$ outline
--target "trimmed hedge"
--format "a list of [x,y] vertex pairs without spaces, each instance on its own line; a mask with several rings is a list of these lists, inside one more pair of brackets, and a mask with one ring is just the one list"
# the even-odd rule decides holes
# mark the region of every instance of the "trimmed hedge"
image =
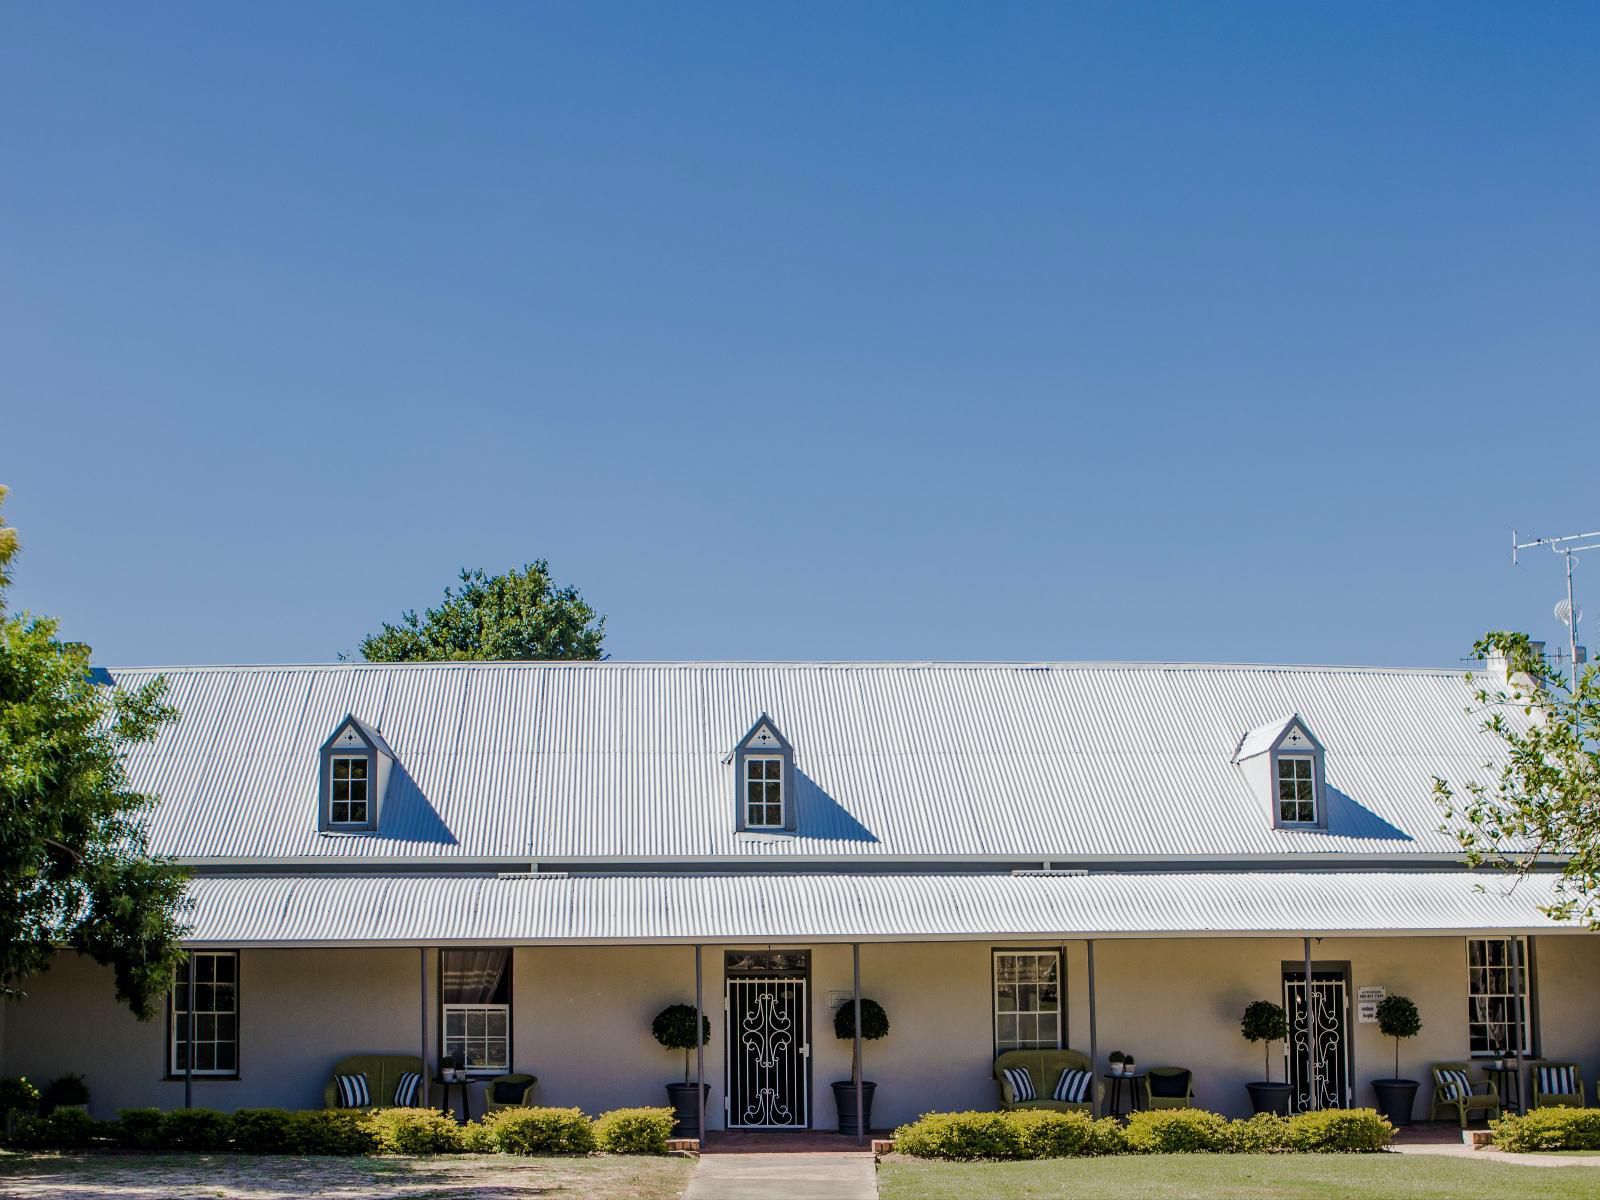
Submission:
[[1507,1115],[1491,1122],[1494,1144],[1508,1152],[1571,1150],[1600,1150],[1600,1109],[1556,1107],[1535,1108],[1523,1116]]
[[463,1148],[463,1128],[450,1116],[437,1110],[414,1108],[389,1108],[375,1111],[365,1119],[364,1124],[376,1140],[378,1152],[387,1154],[424,1155],[460,1152]]
[[511,1107],[487,1114],[481,1122],[495,1150],[502,1153],[522,1155],[544,1155],[587,1154],[595,1151],[598,1145],[593,1122],[577,1108]]
[[285,1154],[298,1152],[298,1137],[301,1114],[280,1109],[240,1109],[233,1114],[232,1126],[235,1149],[245,1153],[260,1154]]
[[166,1113],[158,1108],[128,1108],[119,1110],[114,1133],[119,1144],[126,1148],[140,1150],[158,1150],[164,1145],[162,1132]]
[[1300,1114],[1287,1120],[1267,1113],[1236,1121],[1197,1108],[1133,1112],[1124,1127],[1108,1117],[1097,1121],[1079,1112],[1032,1111],[932,1113],[894,1131],[895,1151],[913,1156],[955,1160],[1073,1157],[1127,1153],[1221,1153],[1368,1152],[1385,1149],[1393,1135],[1393,1126],[1373,1109],[1329,1110]]
[[665,1155],[675,1120],[674,1110],[664,1107],[642,1107],[612,1110],[599,1116],[594,1123],[594,1132],[600,1149],[608,1153],[628,1155],[646,1154]]
[[12,1140],[23,1148],[68,1150],[86,1148],[101,1131],[100,1124],[92,1119],[84,1110],[73,1108],[61,1108],[46,1116],[24,1116],[19,1118]]
[[211,1152],[227,1149],[231,1141],[231,1119],[228,1114],[205,1108],[176,1109],[165,1114],[161,1124],[161,1135],[166,1146],[178,1151]]

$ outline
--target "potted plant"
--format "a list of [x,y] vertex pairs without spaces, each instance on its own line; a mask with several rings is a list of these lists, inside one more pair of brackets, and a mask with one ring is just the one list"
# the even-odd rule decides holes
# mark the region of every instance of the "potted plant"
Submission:
[[1259,1041],[1269,1043],[1264,1048],[1265,1081],[1247,1083],[1254,1113],[1269,1112],[1285,1116],[1289,1114],[1293,1091],[1287,1083],[1275,1083],[1271,1081],[1271,1042],[1285,1040],[1288,1035],[1288,1022],[1285,1010],[1271,1001],[1259,1000],[1247,1005],[1241,1021],[1241,1035],[1250,1043]]
[[83,1077],[74,1073],[67,1073],[55,1080],[45,1088],[41,1100],[41,1110],[47,1114],[54,1111],[64,1109],[86,1109],[89,1098],[89,1091]]
[[453,1054],[447,1054],[440,1057],[440,1070],[441,1080],[446,1083],[456,1082],[461,1064],[460,1057]]
[[[694,1084],[690,1082],[690,1052],[709,1041],[711,1033],[710,1019],[703,1016],[700,1040],[696,1042],[695,1021],[696,1012],[693,1006],[679,1003],[668,1006],[656,1015],[652,1023],[652,1035],[664,1048],[684,1051],[684,1078],[682,1083],[668,1083],[666,1087],[675,1114],[674,1137],[702,1137],[699,1122],[700,1107]],[[702,1084],[705,1096],[709,1096],[709,1084]]]
[[1108,1056],[1109,1074],[1120,1077],[1124,1072],[1125,1054],[1119,1050],[1113,1050]]
[[1372,1085],[1377,1097],[1377,1110],[1397,1126],[1411,1124],[1415,1098],[1419,1085],[1419,1081],[1399,1078],[1399,1052],[1401,1039],[1413,1037],[1420,1032],[1422,1025],[1417,1007],[1408,997],[1392,994],[1380,1002],[1377,1008],[1377,1018],[1381,1034],[1395,1040],[1394,1077],[1389,1079],[1374,1079]]
[[1135,1057],[1131,1054],[1126,1054],[1123,1063],[1123,1074],[1130,1077],[1136,1074],[1136,1064]]
[[[864,1128],[870,1131],[872,1104],[876,1083],[861,1079],[862,1064],[852,1045],[852,1074],[849,1080],[832,1082],[832,1088],[837,1108],[839,1133],[855,1136]],[[865,1041],[882,1039],[890,1029],[885,1009],[876,1001],[863,997],[860,1002],[861,1018],[861,1039]],[[855,1005],[853,1000],[840,1005],[834,1014],[834,1029],[837,1039],[855,1041]],[[861,1091],[861,1127],[857,1127],[856,1085],[859,1080]]]

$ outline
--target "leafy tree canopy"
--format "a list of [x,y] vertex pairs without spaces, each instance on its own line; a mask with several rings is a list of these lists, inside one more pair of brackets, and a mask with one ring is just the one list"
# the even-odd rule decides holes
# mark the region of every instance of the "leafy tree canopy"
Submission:
[[491,577],[482,570],[461,570],[459,589],[446,587],[443,604],[419,617],[415,610],[404,612],[399,625],[384,623],[382,631],[364,638],[359,647],[364,660],[378,662],[435,661],[590,660],[601,659],[605,617],[598,616],[575,588],[555,586],[546,560],[537,560],[518,570]]
[[1600,727],[1600,676],[1592,665],[1580,671],[1575,687],[1549,665],[1524,633],[1500,631],[1487,634],[1473,648],[1480,657],[1504,660],[1510,680],[1479,686],[1475,698],[1487,715],[1482,726],[1504,744],[1507,755],[1490,782],[1470,781],[1459,790],[1436,776],[1433,790],[1447,817],[1446,831],[1456,834],[1470,866],[1497,865],[1520,875],[1531,869],[1540,856],[1556,856],[1563,864],[1555,903],[1544,910],[1557,919],[1580,919],[1600,929]]
[[131,745],[149,741],[178,714],[164,701],[165,680],[128,691],[95,685],[91,678],[88,647],[58,640],[58,623],[50,618],[6,612],[5,593],[18,545],[16,530],[0,525],[0,899],[0,995],[21,996],[27,978],[47,968],[58,949],[73,948],[114,969],[117,997],[142,1019],[150,1019],[184,955],[180,943],[185,873],[171,863],[149,858],[142,819],[156,798],[133,790],[124,770],[124,754]]

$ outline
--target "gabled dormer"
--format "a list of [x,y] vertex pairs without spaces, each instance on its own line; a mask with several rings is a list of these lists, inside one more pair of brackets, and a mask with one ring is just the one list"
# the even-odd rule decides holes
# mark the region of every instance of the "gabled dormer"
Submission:
[[382,805],[396,759],[379,731],[352,715],[346,715],[319,749],[318,830],[325,833],[369,833],[379,829]]
[[794,798],[794,750],[770,717],[763,712],[738,743],[730,757],[734,766],[736,829],[750,832],[792,832],[797,828]]
[[1244,733],[1232,758],[1241,768],[1253,791],[1268,802],[1274,828],[1323,830],[1327,829],[1327,812],[1323,746],[1299,714],[1290,714]]

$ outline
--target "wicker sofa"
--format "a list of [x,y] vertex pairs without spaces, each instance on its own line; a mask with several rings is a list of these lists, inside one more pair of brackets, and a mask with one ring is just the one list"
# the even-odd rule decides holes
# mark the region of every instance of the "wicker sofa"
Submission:
[[[1071,1049],[1041,1050],[1012,1050],[1000,1054],[994,1062],[993,1073],[1000,1090],[1000,1106],[1002,1110],[1035,1110],[1093,1112],[1092,1096],[1103,1095],[1103,1086],[1097,1082],[1092,1085],[1091,1099],[1080,1103],[1057,1101],[1051,1098],[1063,1069],[1091,1070],[1087,1055]],[[1038,1098],[1030,1101],[1017,1101],[1003,1071],[1018,1067],[1027,1067]]]
[[[392,1107],[394,1095],[402,1075],[408,1072],[422,1073],[421,1059],[416,1056],[388,1054],[362,1054],[348,1057],[338,1062],[332,1069],[323,1093],[324,1107],[330,1109],[339,1108],[337,1089],[332,1076],[364,1073],[367,1077],[369,1093],[374,1107]],[[425,1075],[417,1094],[416,1107],[427,1106],[428,1082]]]

